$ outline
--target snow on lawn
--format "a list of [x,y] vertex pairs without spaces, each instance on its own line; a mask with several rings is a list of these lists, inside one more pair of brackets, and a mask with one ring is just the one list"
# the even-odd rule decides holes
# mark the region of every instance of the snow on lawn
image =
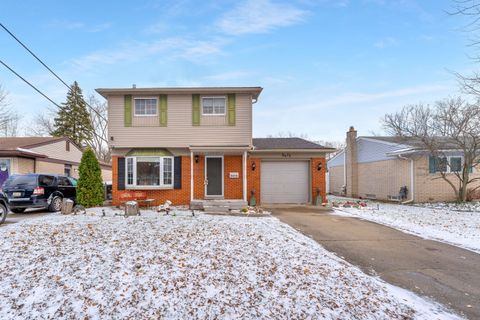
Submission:
[[154,318],[183,319],[187,318],[218,319],[300,318],[353,319],[451,319],[457,318],[438,305],[367,275],[324,249],[315,242],[272,217],[257,218],[199,215],[192,217],[189,211],[180,211],[174,216],[164,216],[151,212],[139,217],[113,216],[114,209],[106,209],[107,217],[101,217],[101,208],[79,216],[62,216],[58,214],[0,227],[0,319],[89,319],[145,319]]
[[[367,201],[367,206],[359,208],[343,208],[345,207],[334,208],[336,214],[358,217],[385,225],[428,239],[438,240],[480,253],[480,212],[464,211],[460,211],[444,205],[439,205],[437,210],[431,206],[426,207],[407,205],[379,203],[371,201]],[[331,200],[340,201],[343,198],[332,197]]]

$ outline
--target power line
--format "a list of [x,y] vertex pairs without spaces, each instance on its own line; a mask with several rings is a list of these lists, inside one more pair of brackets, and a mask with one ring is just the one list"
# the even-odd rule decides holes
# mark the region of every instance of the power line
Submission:
[[[8,29],[0,22],[0,26],[13,38],[25,49],[39,62],[51,73],[61,82],[69,89],[71,89],[71,86],[70,86],[58,75],[50,68],[36,55],[21,41]],[[84,100],[85,103],[89,109],[95,113],[102,119],[107,122],[107,119],[102,115],[86,101]],[[22,79],[39,92],[41,91],[39,91],[23,78]],[[16,72],[15,72],[10,68],[4,64],[5,66],[13,72],[18,75]],[[58,106],[57,104],[52,101],[52,103],[53,103]]]
[[70,88],[70,86],[63,80],[51,69],[37,56],[21,41],[9,30],[0,22],[0,26],[12,37],[23,47],[39,62],[48,70],[60,81],[68,88]]
[[37,88],[31,83],[19,74],[9,66],[6,64],[0,59],[0,63],[4,66],[14,74],[26,83],[36,91],[48,100],[53,104],[59,108],[61,108],[61,106],[59,105],[45,94]]

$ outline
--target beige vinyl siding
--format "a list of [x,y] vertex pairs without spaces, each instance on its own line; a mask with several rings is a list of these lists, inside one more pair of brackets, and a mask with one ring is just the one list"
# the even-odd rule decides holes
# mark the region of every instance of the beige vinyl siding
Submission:
[[203,126],[227,126],[227,116],[225,115],[201,115],[200,125]]
[[[38,159],[36,165],[36,173],[55,174],[64,174],[64,164],[54,163],[42,161]],[[72,165],[72,176],[74,176],[74,171]]]
[[110,96],[108,100],[109,134],[114,140],[110,142],[111,146],[115,148],[142,147],[146,147],[185,148],[191,145],[251,145],[252,127],[252,102],[250,94],[237,94],[236,99],[236,126],[218,126],[214,125],[208,126],[192,126],[192,94],[169,94],[167,99],[168,107],[168,123],[167,127],[154,126],[155,127],[124,127],[124,100],[123,96]]
[[74,144],[70,143],[70,151],[66,151],[66,142],[62,140],[57,142],[44,145],[33,148],[29,148],[29,150],[43,154],[48,156],[49,158],[54,159],[65,160],[73,162],[80,162],[82,155],[82,151],[75,146]]

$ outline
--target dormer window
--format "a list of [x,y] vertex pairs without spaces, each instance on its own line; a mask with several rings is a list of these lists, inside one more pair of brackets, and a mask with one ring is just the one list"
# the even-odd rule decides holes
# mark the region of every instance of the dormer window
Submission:
[[225,115],[226,105],[226,97],[224,96],[216,96],[214,97],[203,97],[202,100],[202,114],[205,115]]
[[155,98],[135,98],[134,115],[137,116],[157,116],[157,99]]

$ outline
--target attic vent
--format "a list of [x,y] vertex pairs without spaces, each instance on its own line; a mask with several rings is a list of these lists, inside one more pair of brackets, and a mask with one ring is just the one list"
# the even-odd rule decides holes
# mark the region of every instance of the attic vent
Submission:
[[395,196],[389,195],[387,197],[388,200],[395,201],[399,201],[401,200],[399,196]]

